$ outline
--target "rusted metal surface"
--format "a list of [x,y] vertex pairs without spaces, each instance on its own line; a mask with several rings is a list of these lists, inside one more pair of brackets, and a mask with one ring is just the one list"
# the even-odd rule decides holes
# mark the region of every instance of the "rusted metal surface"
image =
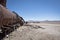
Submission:
[[[4,7],[5,6],[0,5],[0,31],[1,29],[0,36],[0,40],[4,38],[7,34],[9,34],[13,31],[15,30],[13,29],[16,29],[23,25],[24,23],[24,19],[17,14],[17,13],[9,11],[9,10]],[[6,33],[6,34],[5,35],[5,33]]]
[[[5,35],[10,33],[13,31],[15,31],[13,30],[18,28],[18,27],[23,25],[25,21],[24,20],[24,19],[15,12],[13,10],[13,12],[7,9],[6,6],[6,0],[0,0],[0,40],[4,38],[2,37],[5,37]],[[5,33],[6,33],[7,34],[5,34]]]
[[21,17],[16,15],[15,13],[11,12],[7,9],[1,5],[0,6],[0,25],[13,25],[14,23],[18,23],[23,24],[23,20],[22,22],[23,18],[21,18]]
[[0,4],[4,6],[5,8],[6,6],[6,4],[7,0],[0,0]]
[[4,6],[5,8],[6,6],[6,4],[7,0],[0,0],[0,4]]
[[12,24],[13,21],[16,21],[17,17],[16,19],[16,14],[15,14],[11,12],[7,9],[1,5],[0,6],[0,18],[1,22],[0,23],[2,23],[4,25]]

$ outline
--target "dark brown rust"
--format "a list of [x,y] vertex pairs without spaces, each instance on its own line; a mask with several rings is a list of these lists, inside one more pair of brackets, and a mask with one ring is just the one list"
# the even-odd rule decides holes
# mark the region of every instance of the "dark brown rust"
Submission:
[[0,4],[4,6],[5,8],[6,6],[6,4],[7,0],[0,0]]
[[0,26],[7,25],[13,25],[15,23],[20,23],[20,25],[23,25],[23,20],[22,22],[23,19],[18,15],[12,12],[11,12],[7,9],[1,5],[0,6]]
[[[10,10],[6,9],[6,0],[0,0],[0,40],[4,38],[2,37],[5,37],[5,35],[10,33],[13,31],[15,31],[13,30],[18,28],[18,27],[23,25],[25,21],[23,21],[25,20],[21,17],[15,12],[13,11],[12,13]],[[6,33],[7,34],[5,34],[5,33]]]

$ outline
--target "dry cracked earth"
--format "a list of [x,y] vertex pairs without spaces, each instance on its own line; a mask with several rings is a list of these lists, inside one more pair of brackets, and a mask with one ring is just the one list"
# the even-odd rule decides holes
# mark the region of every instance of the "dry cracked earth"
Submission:
[[44,23],[29,23],[27,24],[23,26],[22,26],[13,32],[7,37],[9,38],[5,37],[4,40],[60,40],[60,24],[56,24]]

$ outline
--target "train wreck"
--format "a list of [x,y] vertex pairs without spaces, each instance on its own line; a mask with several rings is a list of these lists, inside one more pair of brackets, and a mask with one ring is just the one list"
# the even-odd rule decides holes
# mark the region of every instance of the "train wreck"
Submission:
[[[11,12],[11,11],[8,10],[6,7],[6,2],[7,0],[0,0],[0,34],[2,36],[3,35],[3,36],[6,35],[4,33],[6,33],[8,34],[15,29],[14,28],[16,29],[16,28],[18,28],[19,26],[22,26],[24,24],[25,21],[24,20],[24,19],[15,12],[14,11]],[[0,40],[1,40],[2,37],[0,37]],[[4,34],[4,35],[3,35]]]

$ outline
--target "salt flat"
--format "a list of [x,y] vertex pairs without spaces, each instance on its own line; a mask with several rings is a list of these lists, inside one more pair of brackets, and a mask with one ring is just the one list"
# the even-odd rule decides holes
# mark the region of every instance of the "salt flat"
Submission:
[[10,34],[9,38],[4,38],[4,40],[60,40],[60,24],[56,24],[46,23],[28,23],[28,24],[21,27],[16,30]]

